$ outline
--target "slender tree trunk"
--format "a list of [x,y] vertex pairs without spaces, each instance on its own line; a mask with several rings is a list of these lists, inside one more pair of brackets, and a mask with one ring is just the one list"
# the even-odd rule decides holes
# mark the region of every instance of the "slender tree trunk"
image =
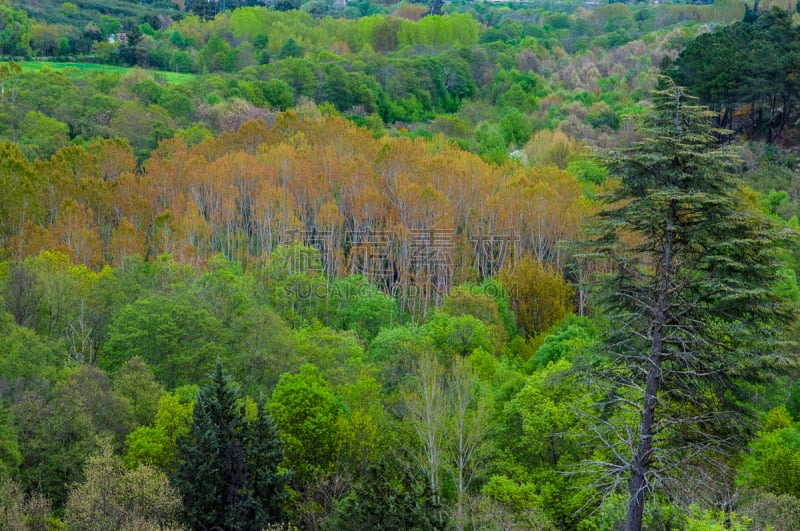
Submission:
[[782,111],[777,133],[775,135],[774,141],[776,142],[781,136],[785,126],[788,121],[790,117],[791,109],[791,102],[792,98],[791,94],[787,94],[784,98]]
[[[456,529],[460,531],[464,529],[464,517],[463,502],[465,493],[464,480],[463,460],[460,464],[458,472],[458,484],[457,489],[458,493],[457,500],[457,508]],[[460,450],[463,450],[463,441],[459,441]]]
[[777,96],[773,95],[770,100],[770,113],[768,125],[768,134],[767,143],[771,145],[775,142],[774,131],[775,111],[776,105],[776,97]]
[[[666,319],[666,311],[669,295],[670,276],[674,235],[673,231],[667,230],[658,291],[658,304],[653,325],[650,354],[647,359],[649,365],[645,387],[638,445],[632,465],[632,474],[629,484],[629,498],[626,531],[641,531],[642,525],[645,497],[648,486],[647,475],[651,465],[653,428],[655,423],[655,410],[657,403],[657,397],[661,381],[661,359]],[[674,210],[671,209],[668,223],[672,226],[674,219]]]
[[[629,499],[626,531],[640,531],[642,527],[644,505],[646,490],[648,486],[646,477],[649,469],[652,452],[652,434],[657,393],[660,383],[660,353],[653,352],[649,359],[651,366],[647,378],[644,401],[644,408],[640,428],[640,437],[632,468],[632,476],[629,483]],[[657,341],[654,336],[653,351],[656,349],[656,344],[660,349],[661,339],[659,332]]]

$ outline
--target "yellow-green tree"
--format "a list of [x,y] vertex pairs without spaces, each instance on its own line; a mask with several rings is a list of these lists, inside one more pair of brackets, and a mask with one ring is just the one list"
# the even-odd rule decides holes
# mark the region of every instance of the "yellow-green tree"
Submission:
[[531,336],[542,333],[561,320],[572,308],[572,289],[559,272],[547,267],[541,262],[529,256],[525,256],[515,264],[504,268],[499,275],[500,280],[509,292],[510,307],[516,313],[518,327],[521,334]]

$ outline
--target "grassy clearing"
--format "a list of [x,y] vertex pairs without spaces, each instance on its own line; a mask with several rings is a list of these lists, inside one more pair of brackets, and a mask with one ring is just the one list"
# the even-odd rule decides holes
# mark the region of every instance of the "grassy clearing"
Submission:
[[[132,68],[88,63],[70,63],[54,62],[32,61],[19,62],[24,71],[34,71],[49,68],[56,71],[60,71],[71,77],[79,78],[93,72],[116,73],[123,75],[127,74]],[[157,71],[149,71],[157,78],[165,79],[168,83],[178,84],[186,82],[193,78],[195,74],[180,73]]]

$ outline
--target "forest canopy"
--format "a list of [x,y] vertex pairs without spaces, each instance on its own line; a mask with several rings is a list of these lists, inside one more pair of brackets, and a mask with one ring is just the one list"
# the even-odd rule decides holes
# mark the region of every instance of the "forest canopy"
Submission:
[[7,529],[678,529],[792,530],[800,527],[800,384],[797,367],[798,252],[796,7],[722,0],[708,4],[544,2],[540,3],[251,1],[0,0],[0,528]]

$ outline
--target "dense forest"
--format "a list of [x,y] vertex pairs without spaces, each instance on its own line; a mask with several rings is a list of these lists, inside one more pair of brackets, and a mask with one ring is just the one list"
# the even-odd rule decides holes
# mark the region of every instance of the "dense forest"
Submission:
[[277,529],[792,530],[800,528],[799,222],[800,20],[793,3],[718,0],[710,4],[549,1],[526,3],[262,0],[0,0],[0,529]]

